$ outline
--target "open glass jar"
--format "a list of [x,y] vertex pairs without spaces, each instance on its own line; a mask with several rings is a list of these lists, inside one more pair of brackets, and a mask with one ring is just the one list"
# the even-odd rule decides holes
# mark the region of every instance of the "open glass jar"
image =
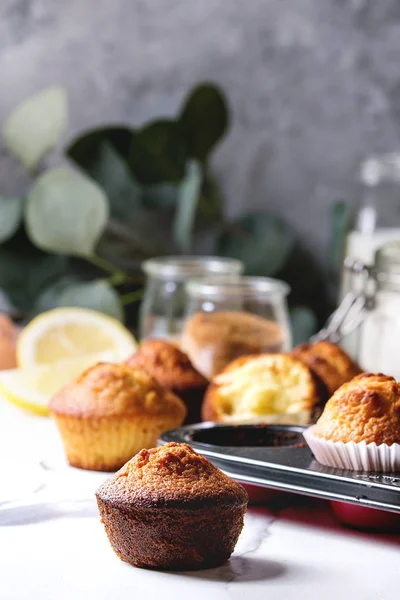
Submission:
[[192,279],[211,275],[220,276],[231,276],[240,275],[244,269],[241,261],[235,259],[204,256],[169,256],[149,259],[143,263],[142,268],[147,276],[144,297],[141,305],[139,323],[139,334],[141,338],[157,337],[175,340],[179,338],[182,328],[186,311],[187,301],[185,289],[185,284]]
[[290,287],[284,282],[270,278],[256,277],[212,277],[189,281],[186,286],[187,301],[187,316],[181,340],[182,347],[188,354],[196,368],[209,379],[219,372],[230,362],[239,356],[259,353],[288,351],[291,347],[291,335],[286,297]]

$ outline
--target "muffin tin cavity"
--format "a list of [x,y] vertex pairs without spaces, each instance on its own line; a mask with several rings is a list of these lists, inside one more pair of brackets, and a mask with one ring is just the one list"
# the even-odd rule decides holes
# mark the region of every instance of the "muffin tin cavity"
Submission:
[[186,441],[189,443],[194,442],[197,444],[216,445],[227,447],[267,447],[271,448],[288,447],[302,447],[305,445],[303,435],[302,437],[303,428],[294,426],[264,425],[239,425],[237,426],[216,426],[212,428],[199,429],[188,433]]

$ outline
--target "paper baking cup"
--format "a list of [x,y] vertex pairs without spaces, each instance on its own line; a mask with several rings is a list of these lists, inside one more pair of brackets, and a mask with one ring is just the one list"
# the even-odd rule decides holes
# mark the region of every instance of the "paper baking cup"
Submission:
[[386,444],[380,444],[360,442],[335,442],[318,437],[314,435],[315,426],[311,426],[302,434],[318,462],[326,466],[343,469],[359,471],[388,472],[393,472],[400,471],[400,444],[394,444],[390,446]]

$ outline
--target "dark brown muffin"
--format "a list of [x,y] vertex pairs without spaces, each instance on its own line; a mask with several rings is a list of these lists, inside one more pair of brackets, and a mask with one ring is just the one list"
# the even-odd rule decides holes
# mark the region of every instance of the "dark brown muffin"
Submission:
[[204,394],[208,384],[208,380],[196,370],[186,354],[176,346],[164,340],[158,339],[150,339],[141,343],[139,350],[126,361],[129,366],[143,368],[165,388],[171,391],[182,399],[186,406],[188,413],[184,424],[195,423],[201,420],[200,413]]
[[328,390],[330,396],[342,385],[361,373],[361,369],[347,354],[342,348],[328,341],[321,341],[311,344],[302,344],[293,349],[292,354],[307,364],[321,380]]
[[213,567],[224,563],[233,551],[243,526],[243,519],[248,500],[247,493],[241,485],[232,480],[186,444],[171,443],[162,447],[141,451],[103,484],[96,494],[102,521],[113,549],[122,560],[139,567],[183,570]]

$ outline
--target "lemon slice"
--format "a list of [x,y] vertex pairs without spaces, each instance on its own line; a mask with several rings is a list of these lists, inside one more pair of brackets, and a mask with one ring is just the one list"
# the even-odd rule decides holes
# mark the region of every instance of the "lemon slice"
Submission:
[[48,405],[52,396],[60,390],[63,386],[76,377],[83,371],[99,362],[113,362],[114,356],[112,352],[104,352],[86,356],[80,356],[74,359],[68,359],[49,365],[39,365],[22,369],[0,371],[0,394],[11,403],[37,414],[48,415]]
[[58,308],[42,314],[35,318],[22,330],[17,343],[17,360],[19,367],[25,369],[32,366],[57,363],[64,360],[105,352],[111,352],[115,362],[122,361],[129,357],[137,348],[137,343],[131,333],[117,320],[102,313],[83,308]]

